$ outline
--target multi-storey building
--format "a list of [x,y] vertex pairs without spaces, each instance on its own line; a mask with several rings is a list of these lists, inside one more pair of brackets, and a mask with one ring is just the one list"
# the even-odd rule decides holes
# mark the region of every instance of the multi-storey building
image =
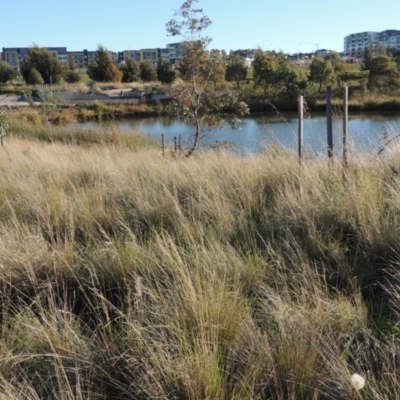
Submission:
[[141,61],[148,61],[152,62],[155,67],[159,58],[160,53],[159,49],[155,48],[157,49],[141,49],[140,52]]
[[393,49],[400,50],[400,30],[387,30],[380,32],[377,36],[377,38],[378,42],[382,44],[385,48],[389,49]]
[[374,48],[378,43],[386,48],[400,50],[400,30],[387,30],[380,32],[374,32],[370,31],[357,33],[348,35],[344,39],[344,53],[346,57],[362,58],[364,51],[366,47]]
[[344,39],[344,52],[347,57],[361,58],[363,54],[366,47],[373,47],[376,43],[377,32],[368,31],[364,32],[347,35]]
[[183,56],[184,52],[184,50],[180,43],[170,43],[172,44],[167,44],[167,48],[169,55],[169,59],[171,63],[181,60]]
[[151,61],[156,68],[159,59],[166,60],[172,63],[178,60],[181,60],[183,56],[183,50],[180,45],[180,43],[174,43],[172,44],[168,44],[166,48],[140,49],[142,50],[125,50],[120,53],[119,61],[121,62],[129,58],[137,62],[141,62],[145,60]]
[[68,61],[74,63],[77,67],[80,70],[84,70],[87,66],[87,62],[85,59],[84,52],[82,51],[68,51],[67,54]]
[[93,57],[96,52],[97,51],[89,51],[86,49],[82,50],[84,51],[71,51],[67,52],[67,59],[75,63],[80,71],[82,72],[86,72],[87,70],[88,65],[90,64]]
[[[2,55],[2,60],[8,62],[13,68],[19,69],[24,59],[26,58],[29,48],[23,47],[19,47],[17,48],[3,48]],[[67,47],[47,47],[46,49],[50,51],[53,55],[59,59],[61,63],[65,64],[67,61]]]
[[126,50],[122,52],[123,54],[123,59],[120,61],[123,61],[127,59],[131,59],[136,62],[140,62],[141,60],[141,54],[140,50]]
[[[151,61],[156,68],[159,59],[167,60],[172,63],[183,58],[183,51],[179,43],[174,43],[172,44],[168,44],[166,48],[158,48],[135,50],[127,50],[120,52],[114,52],[110,51],[111,56],[116,63],[120,63],[129,58],[137,62],[141,62],[145,60]],[[85,49],[82,51],[67,51],[67,47],[47,47],[47,49],[65,65],[68,61],[73,61],[81,72],[85,72],[93,57],[96,51],[89,51]],[[29,48],[3,48],[0,59],[7,62],[16,69],[20,69],[21,64],[26,57]]]

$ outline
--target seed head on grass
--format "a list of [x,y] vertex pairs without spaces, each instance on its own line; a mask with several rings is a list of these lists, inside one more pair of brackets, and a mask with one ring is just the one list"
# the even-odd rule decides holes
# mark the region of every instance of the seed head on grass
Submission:
[[365,386],[365,379],[360,375],[356,373],[355,373],[351,376],[350,380],[351,384],[355,390],[359,391],[360,390]]

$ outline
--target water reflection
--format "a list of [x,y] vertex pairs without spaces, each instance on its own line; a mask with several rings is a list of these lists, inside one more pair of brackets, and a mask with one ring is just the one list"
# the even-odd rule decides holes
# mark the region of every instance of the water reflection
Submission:
[[[277,114],[265,114],[248,117],[243,119],[238,130],[233,130],[229,124],[225,124],[210,133],[202,141],[202,146],[206,149],[217,141],[221,142],[226,141],[232,144],[240,153],[254,153],[262,151],[268,144],[277,143],[296,151],[297,147],[298,119],[296,114],[292,113]],[[400,134],[400,114],[389,113],[385,114],[366,113],[349,115],[350,151],[356,152],[365,151],[371,152],[376,151],[382,146],[382,138],[385,134],[391,137]],[[167,117],[152,117],[143,119],[125,120],[111,122],[120,129],[128,133],[134,131],[149,134],[161,141],[161,134],[165,135],[167,143],[172,143],[175,137],[182,136],[183,145],[189,145],[194,131],[192,127],[183,122]],[[326,116],[322,114],[316,114],[304,119],[304,145],[307,151],[313,153],[326,152]],[[334,152],[340,155],[341,149],[343,126],[342,116],[338,115],[333,118]],[[74,125],[79,127],[95,129],[111,123],[88,122]]]

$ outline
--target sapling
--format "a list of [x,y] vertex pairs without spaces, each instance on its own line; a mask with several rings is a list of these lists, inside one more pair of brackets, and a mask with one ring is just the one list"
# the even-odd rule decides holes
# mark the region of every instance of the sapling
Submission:
[[212,40],[202,34],[211,24],[211,20],[204,14],[202,9],[196,7],[197,0],[186,0],[175,13],[175,17],[166,24],[167,32],[172,36],[180,36],[184,39],[180,44],[183,55],[179,67],[183,85],[169,89],[172,100],[169,112],[194,127],[193,140],[187,153],[188,157],[195,151],[201,138],[220,126],[225,121],[230,121],[232,128],[238,128],[239,118],[249,113],[248,105],[239,100],[238,94],[230,91],[215,90],[215,82],[213,89],[211,84],[215,76],[216,71],[220,69],[222,61],[217,52],[208,51],[207,47]]

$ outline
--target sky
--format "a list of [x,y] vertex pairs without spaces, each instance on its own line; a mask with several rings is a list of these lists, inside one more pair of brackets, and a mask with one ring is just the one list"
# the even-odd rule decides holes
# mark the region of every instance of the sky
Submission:
[[[204,33],[213,40],[208,48],[228,51],[232,50],[260,48],[266,51],[271,50],[282,51],[286,53],[311,52],[320,49],[343,51],[343,41],[345,36],[354,33],[366,31],[380,31],[388,29],[400,29],[400,0],[199,0],[196,7],[203,9],[204,14],[211,18],[212,24]],[[35,44],[41,47],[67,47],[68,51],[95,50],[100,44],[112,51],[134,50],[165,47],[167,43],[178,42],[181,38],[168,36],[165,26],[184,1],[181,0],[0,0],[0,52],[2,47],[28,47]]]

